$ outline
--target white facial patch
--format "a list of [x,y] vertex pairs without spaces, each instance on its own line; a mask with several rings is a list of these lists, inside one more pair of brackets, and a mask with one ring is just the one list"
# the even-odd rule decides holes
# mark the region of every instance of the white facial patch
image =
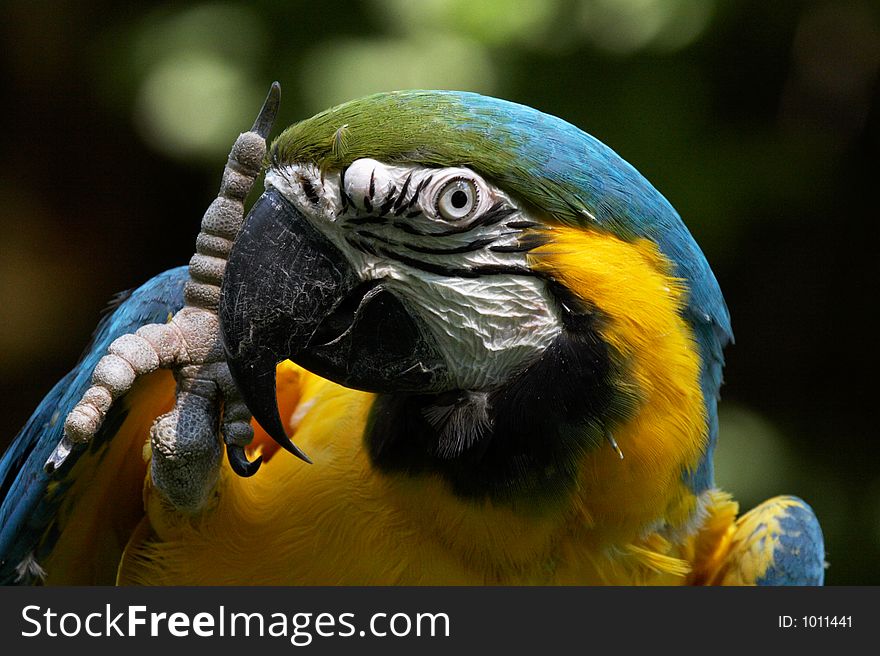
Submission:
[[531,272],[527,260],[528,245],[520,239],[526,230],[549,230],[547,226],[528,218],[516,202],[469,169],[387,165],[372,159],[359,159],[343,170],[322,173],[313,164],[291,165],[267,172],[265,185],[281,191],[344,254],[363,280],[385,279],[385,283],[429,328],[453,378],[452,389],[490,390],[538,358],[562,330],[544,280]]
[[408,290],[407,298],[431,330],[460,390],[486,390],[508,380],[511,373],[539,356],[560,332],[556,319],[547,306],[542,283],[537,280],[523,277],[491,276],[474,279],[452,279],[422,274],[400,276],[390,288]]

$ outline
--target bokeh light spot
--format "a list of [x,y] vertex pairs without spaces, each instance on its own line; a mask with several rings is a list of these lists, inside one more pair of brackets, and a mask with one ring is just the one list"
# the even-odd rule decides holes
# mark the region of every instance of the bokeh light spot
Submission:
[[172,12],[166,7],[152,13],[144,21],[134,38],[132,48],[133,64],[142,70],[146,70],[160,61],[193,52],[209,52],[235,61],[242,65],[254,63],[263,55],[267,41],[265,28],[253,10],[243,5],[232,3],[214,3],[186,7]]
[[218,57],[205,53],[192,53],[176,59],[169,59],[155,66],[143,83],[139,91],[135,107],[136,123],[145,140],[160,151],[175,157],[215,158],[224,155],[237,135],[252,120],[253,106],[259,106],[259,92],[253,89],[253,80],[245,70]]
[[134,36],[130,54],[139,82],[134,103],[135,123],[146,142],[163,153],[181,159],[215,159],[226,154],[233,139],[251,119],[254,106],[259,106],[260,93],[254,69],[264,53],[267,41],[265,27],[255,12],[246,6],[234,3],[207,3],[176,9],[165,7],[153,12],[145,18]]
[[663,51],[677,50],[693,42],[704,30],[708,24],[714,10],[714,0],[580,0],[580,21],[585,36],[599,49],[619,55],[627,55],[648,48]]
[[715,454],[716,481],[719,487],[734,494],[746,509],[772,496],[789,493],[794,486],[790,472],[798,467],[793,454],[778,430],[765,419],[756,413],[743,407],[726,403],[719,413],[719,438]]
[[312,51],[301,66],[303,91],[308,111],[318,111],[348,100],[381,91],[418,88],[437,89],[456,89],[491,94],[495,87],[495,75],[492,63],[485,49],[473,41],[441,34],[401,39],[333,41]]
[[374,0],[372,4],[377,12],[381,12],[399,31],[411,33],[415,31],[445,31],[449,33],[464,34],[483,43],[495,45],[516,41],[530,41],[538,33],[543,33],[555,18],[560,8],[560,0],[482,0],[478,3],[471,0],[422,0],[415,2],[408,0]]

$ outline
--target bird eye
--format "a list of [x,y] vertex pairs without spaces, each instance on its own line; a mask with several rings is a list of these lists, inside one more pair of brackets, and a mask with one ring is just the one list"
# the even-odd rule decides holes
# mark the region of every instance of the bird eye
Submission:
[[456,178],[444,185],[437,195],[436,206],[436,213],[448,221],[456,221],[469,217],[477,206],[479,201],[479,192],[474,182],[466,178]]

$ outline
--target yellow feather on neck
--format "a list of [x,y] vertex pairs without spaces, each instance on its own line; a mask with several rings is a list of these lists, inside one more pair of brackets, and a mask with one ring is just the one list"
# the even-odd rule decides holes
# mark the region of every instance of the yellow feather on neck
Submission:
[[[278,367],[278,394],[284,418],[290,418],[294,441],[314,459],[310,466],[282,452],[272,454],[256,477],[241,480],[224,467],[214,504],[197,517],[179,517],[147,487],[147,509],[152,531],[139,531],[120,571],[120,582],[196,584],[508,584],[683,583],[689,573],[697,499],[683,482],[683,474],[695,467],[706,444],[706,421],[699,384],[700,360],[688,326],[680,314],[686,291],[652,243],[629,243],[599,233],[555,227],[553,242],[532,251],[532,267],[549,275],[597,308],[601,336],[621,357],[625,375],[640,401],[635,416],[613,432],[625,459],[607,445],[583,456],[577,488],[568,501],[539,515],[496,503],[461,500],[439,476],[384,475],[372,467],[363,445],[363,432],[374,396],[340,387],[286,362]],[[257,449],[271,449],[258,430]]]
[[588,454],[582,463],[579,494],[581,507],[606,541],[617,543],[635,540],[641,532],[656,526],[680,527],[686,524],[695,509],[695,497],[683,482],[682,475],[696,467],[707,443],[707,423],[699,381],[700,365],[698,349],[689,326],[681,314],[687,291],[682,281],[671,276],[671,267],[653,243],[646,240],[627,242],[605,233],[559,226],[550,231],[551,242],[530,252],[531,267],[548,275],[596,309],[600,316],[599,333],[623,361],[626,378],[641,402],[633,418],[615,430],[613,436],[625,457],[621,460],[611,447]]

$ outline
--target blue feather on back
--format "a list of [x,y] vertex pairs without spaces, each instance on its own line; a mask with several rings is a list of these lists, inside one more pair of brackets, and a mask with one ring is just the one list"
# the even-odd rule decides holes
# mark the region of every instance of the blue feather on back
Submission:
[[[183,306],[183,287],[188,277],[188,267],[179,267],[158,275],[136,290],[99,324],[91,343],[76,366],[48,393],[0,460],[0,580],[0,584],[15,583],[18,575],[14,567],[37,548],[57,509],[59,494],[52,495],[53,502],[46,498],[47,487],[52,480],[64,484],[65,475],[82,455],[87,452],[87,447],[79,447],[72,452],[62,468],[50,475],[42,468],[62,437],[64,419],[90,385],[92,371],[112,341],[149,323],[163,323]],[[111,439],[106,429],[114,424],[111,412],[95,441]]]

